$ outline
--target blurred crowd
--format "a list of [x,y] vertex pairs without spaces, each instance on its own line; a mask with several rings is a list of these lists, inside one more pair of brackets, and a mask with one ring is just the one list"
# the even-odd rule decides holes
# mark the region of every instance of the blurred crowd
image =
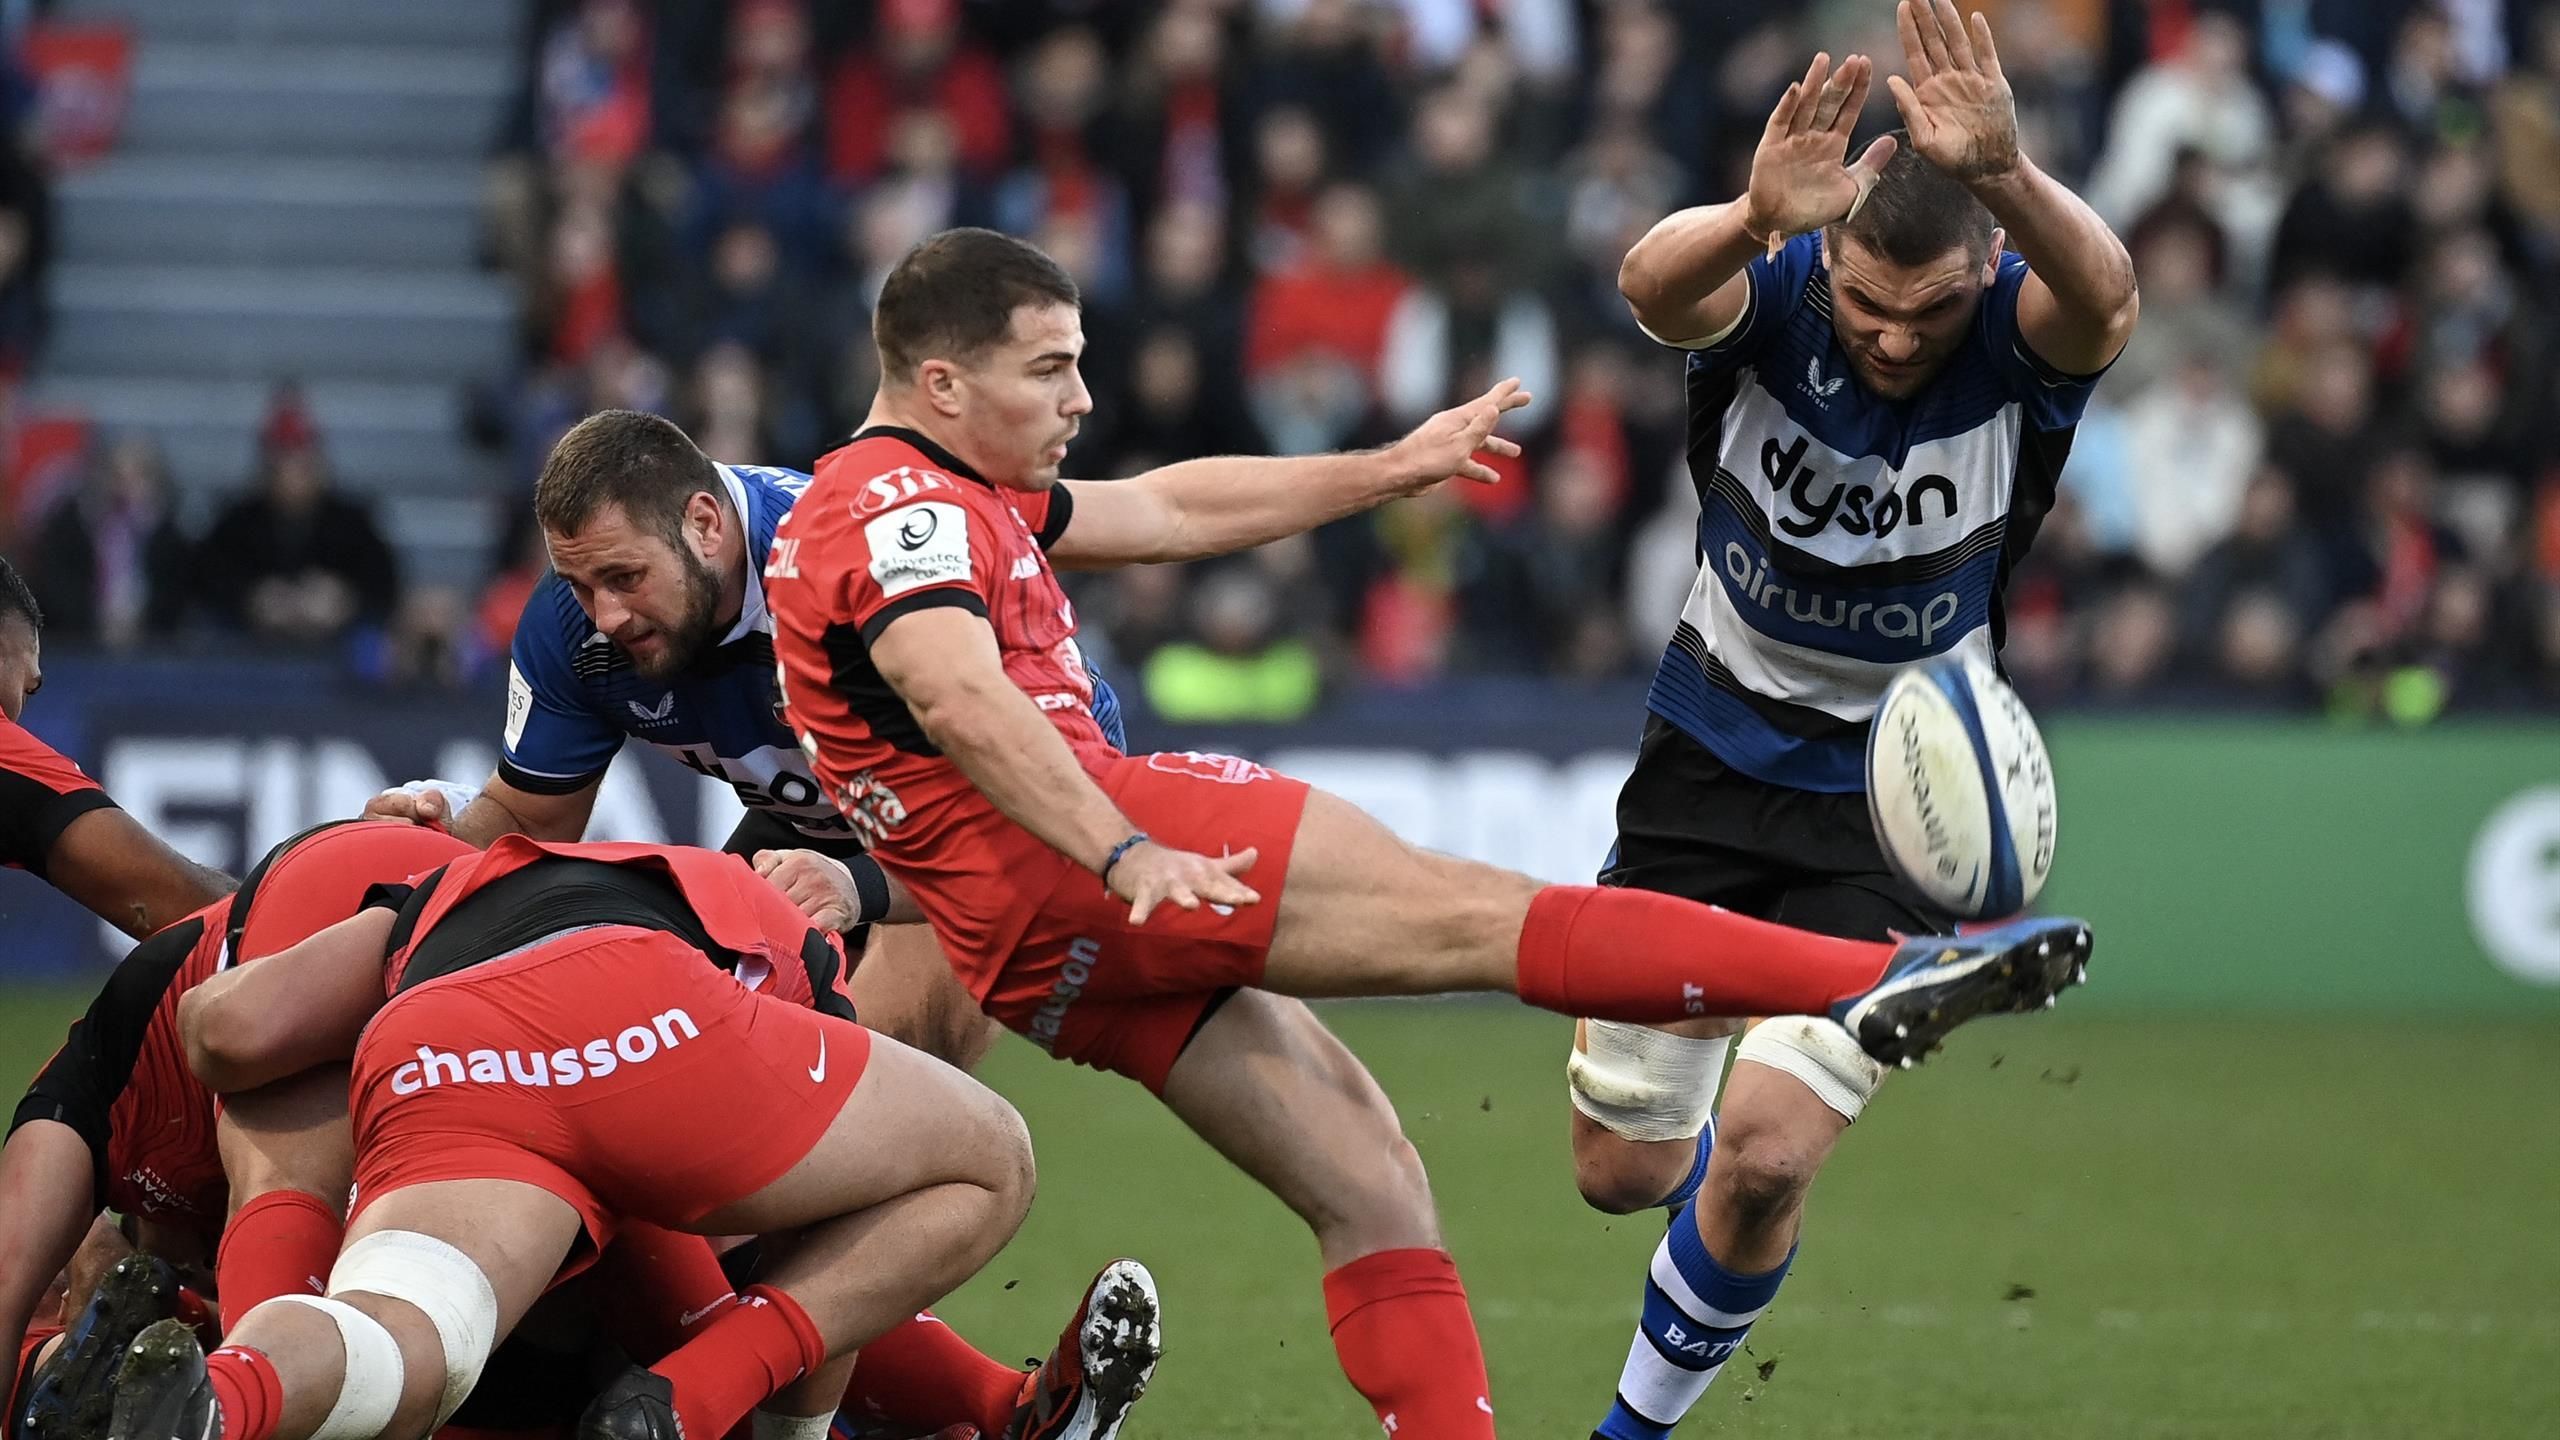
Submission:
[[[474,429],[526,487],[553,438],[591,409],[626,405],[675,415],[717,459],[807,467],[859,422],[876,379],[866,316],[885,271],[914,241],[951,224],[987,224],[1035,239],[1079,279],[1095,403],[1067,473],[1101,479],[1204,453],[1304,453],[1378,443],[1505,374],[1538,394],[1500,486],[1459,485],[1242,558],[1099,577],[1076,592],[1098,663],[1169,719],[1290,719],[1339,684],[1498,671],[1596,679],[1649,673],[1696,567],[1679,358],[1639,335],[1614,289],[1619,257],[1662,214],[1737,193],[1770,104],[1816,47],[1901,65],[1886,0],[1163,0],[539,0],[527,30],[522,83],[490,168],[487,255],[525,295],[520,362],[474,405]],[[1990,11],[2032,156],[2082,191],[2129,241],[2142,282],[2143,324],[2081,426],[2060,502],[2009,591],[2008,663],[2039,702],[2262,705],[2419,721],[2456,708],[2560,704],[2560,4],[2520,0],[2005,0]],[[305,627],[391,614],[388,554],[371,535],[337,595],[178,567],[191,602],[235,625]],[[150,529],[86,494],[57,518],[101,559],[46,583],[113,616],[157,615]],[[497,655],[542,552],[525,524],[510,525],[462,648]],[[286,444],[269,437],[259,482],[225,520],[312,538]],[[0,354],[14,331],[13,280],[41,245],[13,238],[0,183]],[[1866,129],[1898,123],[1878,85]],[[100,466],[145,465],[110,445]]]

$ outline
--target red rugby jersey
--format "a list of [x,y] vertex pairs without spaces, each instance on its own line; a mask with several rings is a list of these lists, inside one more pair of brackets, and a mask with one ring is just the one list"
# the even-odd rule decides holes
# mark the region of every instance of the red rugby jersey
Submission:
[[74,819],[92,809],[113,807],[112,799],[74,763],[17,724],[0,717],[0,863],[43,877],[51,846]]
[[787,718],[831,796],[878,853],[912,882],[1002,881],[1002,862],[1025,838],[928,738],[870,658],[869,647],[892,621],[923,608],[953,606],[989,620],[1007,677],[1036,703],[1089,770],[1118,756],[1092,712],[1093,686],[1075,640],[1076,616],[1044,554],[1067,527],[1073,495],[1064,489],[1029,492],[995,487],[926,437],[907,430],[875,426],[820,461],[815,480],[778,533],[765,574]]

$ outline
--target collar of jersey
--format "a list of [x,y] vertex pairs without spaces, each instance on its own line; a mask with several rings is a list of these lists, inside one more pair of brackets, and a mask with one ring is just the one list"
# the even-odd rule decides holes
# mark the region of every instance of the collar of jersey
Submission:
[[753,510],[743,481],[728,465],[715,463],[715,468],[725,484],[735,512],[748,533],[750,555],[740,617],[719,643],[725,647],[759,631],[771,633],[771,621],[761,581],[761,566],[755,562],[753,539]]
[[919,451],[943,470],[989,489],[995,489],[993,484],[951,452],[924,434],[911,428],[889,425],[873,425],[856,432],[849,444],[875,438],[894,439]]

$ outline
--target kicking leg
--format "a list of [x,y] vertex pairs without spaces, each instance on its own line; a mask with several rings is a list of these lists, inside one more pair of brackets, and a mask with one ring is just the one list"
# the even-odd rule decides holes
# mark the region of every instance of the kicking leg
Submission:
[[1303,1004],[1262,992],[1238,992],[1203,1026],[1170,1072],[1163,1099],[1192,1129],[1306,1220],[1315,1233],[1324,1264],[1327,1311],[1344,1371],[1391,1430],[1443,1439],[1494,1435],[1481,1349],[1457,1271],[1445,1249],[1420,1157],[1402,1132],[1392,1106],[1363,1066]]
[[1637,889],[1542,885],[1522,875],[1410,847],[1346,801],[1313,790],[1296,832],[1263,982],[1271,990],[1310,997],[1500,991],[1568,1015],[1654,1024],[1699,1017],[1834,1013],[1879,1059],[1917,1058],[1966,1018],[2040,1006],[2081,975],[2088,948],[2087,928],[2071,921],[2025,921],[1961,941],[1938,939],[1893,944],[1836,939]]

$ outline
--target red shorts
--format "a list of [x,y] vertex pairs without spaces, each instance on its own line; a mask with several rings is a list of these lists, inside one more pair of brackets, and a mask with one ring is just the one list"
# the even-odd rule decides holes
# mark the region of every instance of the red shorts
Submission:
[[852,1092],[870,1056],[870,1033],[859,1026],[750,991],[673,935],[611,925],[577,932],[425,982],[394,998],[370,1023],[357,1047],[350,1089],[357,1154],[354,1215],[393,1190],[436,1181],[502,1178],[536,1185],[572,1205],[598,1251],[623,1215],[678,1229],[775,1181],[814,1147]]
[[1018,868],[1020,934],[982,1001],[986,1013],[1058,1057],[1125,1075],[1158,1092],[1191,1036],[1228,991],[1260,984],[1298,825],[1310,787],[1252,762],[1215,754],[1169,753],[1117,758],[1094,777],[1137,827],[1163,845],[1214,855],[1258,848],[1256,865],[1242,877],[1261,897],[1258,904],[1227,911],[1161,906],[1141,929],[1129,926],[1129,905],[1109,893],[1094,874],[1042,847],[1045,862]]

